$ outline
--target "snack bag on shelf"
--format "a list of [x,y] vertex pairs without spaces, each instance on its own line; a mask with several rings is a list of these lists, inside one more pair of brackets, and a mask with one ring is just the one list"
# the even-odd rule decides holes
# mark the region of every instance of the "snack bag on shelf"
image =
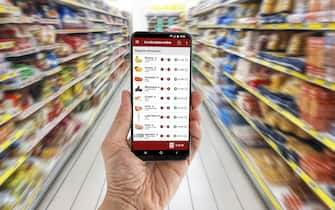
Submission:
[[277,2],[279,0],[264,0],[261,5],[260,12],[261,15],[270,15],[274,13],[276,8]]
[[275,8],[275,12],[278,13],[291,13],[293,9],[293,4],[294,0],[277,0],[277,3]]
[[317,130],[324,131],[330,131],[331,127],[331,123],[335,121],[335,92],[319,87],[309,84],[305,83],[302,88],[301,93],[299,97],[299,105],[302,115],[302,119],[308,123]]
[[15,130],[15,126],[13,122],[9,122],[11,123],[7,123],[1,126],[0,127],[0,145],[9,138],[11,134],[13,134]]
[[270,149],[266,148],[247,148],[248,152],[256,164],[266,181],[274,185],[288,185],[288,184],[297,182],[299,180],[293,172],[289,167],[275,152]]
[[326,74],[324,66],[325,62],[325,57],[327,56],[325,53],[325,41],[326,41],[324,37],[309,37],[307,40],[306,56],[307,72],[309,75],[322,78],[325,78]]

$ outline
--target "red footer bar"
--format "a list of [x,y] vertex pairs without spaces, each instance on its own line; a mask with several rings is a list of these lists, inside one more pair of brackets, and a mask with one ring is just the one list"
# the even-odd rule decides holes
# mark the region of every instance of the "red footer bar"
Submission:
[[133,149],[136,150],[188,150],[189,148],[189,141],[134,141],[133,144]]

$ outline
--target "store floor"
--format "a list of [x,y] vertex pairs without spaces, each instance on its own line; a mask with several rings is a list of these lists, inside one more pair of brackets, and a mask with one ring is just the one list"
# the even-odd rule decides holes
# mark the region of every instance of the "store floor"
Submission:
[[[167,209],[172,210],[210,210],[215,209],[238,210],[242,209],[253,210],[261,210],[266,208],[254,187],[243,170],[218,129],[210,117],[205,107],[201,107],[203,136],[202,145],[177,193],[170,203]],[[129,80],[126,78],[116,92],[95,126],[87,136],[85,141],[75,153],[41,203],[38,210],[65,210],[69,209],[78,210],[93,210],[98,207],[104,196],[106,185],[104,174],[104,167],[102,157],[100,151],[100,145],[107,134],[108,130],[111,125],[120,103],[120,96],[121,90],[129,88]]]

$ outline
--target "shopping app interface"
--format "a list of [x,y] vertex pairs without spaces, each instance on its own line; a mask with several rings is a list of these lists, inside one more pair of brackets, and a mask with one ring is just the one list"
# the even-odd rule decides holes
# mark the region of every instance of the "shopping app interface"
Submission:
[[188,150],[189,144],[189,135],[190,73],[190,55],[191,51],[190,44],[190,39],[184,38],[175,39],[147,38],[138,38],[134,37],[133,40],[133,100],[133,146],[134,150]]

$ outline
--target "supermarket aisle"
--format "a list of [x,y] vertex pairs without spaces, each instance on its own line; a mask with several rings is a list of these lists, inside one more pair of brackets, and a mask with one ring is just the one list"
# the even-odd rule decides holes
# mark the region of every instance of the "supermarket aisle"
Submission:
[[[190,168],[187,176],[182,183],[176,195],[172,200],[168,208],[171,210],[199,210],[224,209],[235,210],[244,209],[259,210],[266,209],[253,186],[249,181],[233,154],[228,145],[224,142],[223,137],[210,117],[206,109],[202,107],[201,109],[203,120],[203,142],[199,153],[196,157]],[[129,88],[127,77],[121,85],[121,88],[116,92],[97,125],[87,137],[91,140],[82,147],[65,169],[42,203],[39,209],[57,210],[60,209],[87,210],[96,209],[103,197],[105,192],[104,167],[102,157],[100,151],[100,146],[108,131],[118,107],[121,89]]]

